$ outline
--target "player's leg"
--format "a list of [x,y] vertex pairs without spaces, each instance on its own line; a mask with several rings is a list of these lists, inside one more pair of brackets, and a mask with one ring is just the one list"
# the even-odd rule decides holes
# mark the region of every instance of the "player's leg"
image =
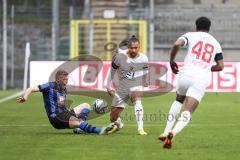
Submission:
[[77,118],[82,118],[80,119],[86,120],[90,112],[90,105],[87,103],[83,103],[77,106],[70,111],[73,111],[74,112]]
[[99,134],[101,132],[101,128],[96,127],[93,125],[89,124],[85,121],[74,116],[71,116],[69,119],[69,128],[75,129],[73,128],[79,128],[87,133],[95,133]]
[[172,131],[172,132],[174,135],[174,136],[178,134],[190,121],[192,113],[194,112],[197,107],[199,103],[195,98],[191,97],[186,97],[186,99],[183,111],[181,114],[181,115],[178,120],[178,121]]
[[176,87],[177,95],[176,99],[172,104],[168,114],[166,126],[163,133],[158,137],[159,140],[164,141],[168,134],[172,129],[180,112],[185,99],[185,96],[189,87],[192,82],[189,79],[189,78],[183,75],[179,75],[175,78],[177,78],[177,83]]
[[168,114],[166,128],[165,126],[164,133],[161,134],[158,138],[159,140],[164,141],[168,134],[172,129],[180,112],[185,99],[185,97],[186,96],[182,95],[177,94],[176,99],[172,104]]
[[186,98],[183,111],[178,121],[173,130],[173,134],[175,135],[179,133],[189,122],[191,118],[191,114],[194,112],[201,100],[204,95],[205,90],[207,83],[195,82],[188,90],[186,94]]
[[147,134],[144,130],[144,111],[141,101],[142,92],[140,91],[133,91],[131,94],[131,99],[134,105],[135,116],[138,127],[138,133],[141,135],[147,135]]
[[187,96],[185,102],[183,111],[172,131],[169,132],[164,142],[163,148],[171,148],[172,146],[172,141],[173,137],[177,135],[190,121],[191,117],[191,113],[195,110],[198,104],[198,102],[195,98]]
[[111,134],[115,132],[121,130],[119,129],[123,128],[123,122],[121,120],[120,116],[121,112],[125,109],[124,108],[120,106],[121,107],[116,107],[112,106],[110,114],[110,122],[111,120],[110,126],[112,123],[113,127],[109,132],[108,130],[108,134]]
[[[71,116],[69,119],[69,128],[70,128],[74,129],[79,128],[83,131],[87,133],[93,133],[102,135],[103,134],[107,134],[108,131],[112,129],[113,125],[109,125],[105,127],[101,128],[95,126],[91,124],[89,124],[85,121],[74,116]],[[75,132],[76,133],[78,133],[76,129]]]
[[[75,115],[78,119],[82,119],[82,120],[86,121],[90,112],[90,105],[87,103],[83,103],[81,104],[80,104],[72,109],[71,112],[75,114]],[[74,128],[73,131],[74,133],[79,134],[85,134],[86,132],[79,128]]]
[[204,91],[206,87],[206,84],[197,82],[192,85],[189,88],[186,94],[186,97],[183,111],[172,131],[169,133],[165,141],[164,140],[164,145],[163,147],[167,148],[171,148],[172,144],[172,140],[173,136],[175,136],[180,132],[182,131],[184,127],[186,127],[189,122],[190,122],[192,113],[195,111],[203,96],[204,95]]
[[51,124],[57,129],[64,129],[71,128],[69,129],[79,128],[85,132],[88,133],[104,134],[107,133],[108,130],[112,129],[112,126],[109,125],[108,127],[100,128],[96,127],[93,125],[89,124],[83,120],[76,117],[75,113],[72,112],[68,110],[64,110],[56,115],[55,117],[51,117],[50,120]]
[[125,103],[127,102],[129,98],[125,91],[121,91],[121,92],[118,91],[115,95],[113,99],[112,104],[110,115],[110,121],[111,121],[110,125],[113,124],[114,126],[111,131],[107,132],[110,134],[120,130],[122,127],[123,129],[123,123],[120,117],[121,112],[123,111],[125,107]]
[[110,118],[111,123],[112,122],[116,122],[120,116],[121,112],[125,109],[121,107],[117,107],[113,106],[111,107]]

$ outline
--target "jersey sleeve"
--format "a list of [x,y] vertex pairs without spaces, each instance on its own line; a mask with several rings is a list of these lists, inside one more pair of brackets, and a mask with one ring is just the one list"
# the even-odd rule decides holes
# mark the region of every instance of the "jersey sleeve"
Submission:
[[121,54],[117,54],[113,57],[112,62],[112,64],[111,65],[113,69],[118,69],[120,65],[119,59],[119,55]]
[[222,49],[219,43],[217,43],[216,48],[216,54],[222,53]]
[[38,85],[38,87],[40,91],[41,92],[45,92],[49,90],[50,88],[50,83],[49,82],[44,84]]
[[148,70],[149,68],[148,57],[146,55],[144,59],[143,70]]
[[189,33],[186,33],[184,34],[177,39],[181,39],[184,40],[184,46],[188,46],[189,44],[189,40],[190,38]]

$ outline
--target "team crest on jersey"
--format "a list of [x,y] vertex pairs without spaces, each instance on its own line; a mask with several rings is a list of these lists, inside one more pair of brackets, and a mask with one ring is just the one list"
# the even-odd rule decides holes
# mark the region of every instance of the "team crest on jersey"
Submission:
[[134,67],[132,65],[131,67],[130,65],[129,70],[132,71]]
[[63,106],[61,105],[65,105],[65,97],[63,96],[58,96],[58,100],[57,101],[58,105]]
[[129,67],[129,69],[131,72],[134,68],[134,65],[132,61]]

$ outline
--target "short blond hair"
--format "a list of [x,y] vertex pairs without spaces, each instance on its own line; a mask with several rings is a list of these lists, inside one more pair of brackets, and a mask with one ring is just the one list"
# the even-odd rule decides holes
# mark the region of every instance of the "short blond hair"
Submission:
[[68,72],[64,70],[58,70],[55,75],[55,80],[58,80],[60,76],[68,76]]

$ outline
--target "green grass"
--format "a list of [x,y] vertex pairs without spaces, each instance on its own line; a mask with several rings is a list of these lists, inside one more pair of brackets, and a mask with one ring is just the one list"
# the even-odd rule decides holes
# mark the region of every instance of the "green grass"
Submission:
[[[165,123],[164,114],[167,114],[169,107],[174,99],[174,94],[170,93],[159,97],[144,99],[143,102],[145,108],[145,112],[148,117],[145,123],[145,130],[150,134],[147,136],[138,136],[136,130],[136,126],[133,114],[133,109],[130,105],[122,115],[125,120],[125,128],[115,134],[106,136],[88,135],[74,135],[71,130],[57,130],[52,128],[48,122],[42,102],[42,98],[40,94],[35,94],[24,104],[16,104],[14,100],[0,104],[0,159],[6,160],[13,159],[22,159],[26,160],[39,159],[54,159],[58,160],[63,159],[72,159],[83,160],[87,159],[94,160],[108,159],[121,160],[125,159],[140,160],[152,159],[169,160],[184,160],[188,159],[195,160],[207,160],[240,159],[240,110],[239,103],[240,105],[239,93],[218,93],[220,94],[210,93],[206,94],[198,108],[193,115],[191,123],[178,135],[175,137],[173,147],[170,151],[162,148],[162,144],[156,139],[164,128]],[[101,126],[108,123],[109,115],[105,115],[88,122]],[[90,102],[93,100],[82,96],[81,100]],[[73,97],[77,101],[75,104],[80,102],[79,98]],[[150,114],[156,118],[149,118]],[[0,93],[1,98],[4,94]]]
[[[16,93],[20,92],[20,90],[9,90],[5,91],[0,91],[0,99],[5,97],[10,96]],[[1,104],[0,103],[0,105],[1,105]]]

